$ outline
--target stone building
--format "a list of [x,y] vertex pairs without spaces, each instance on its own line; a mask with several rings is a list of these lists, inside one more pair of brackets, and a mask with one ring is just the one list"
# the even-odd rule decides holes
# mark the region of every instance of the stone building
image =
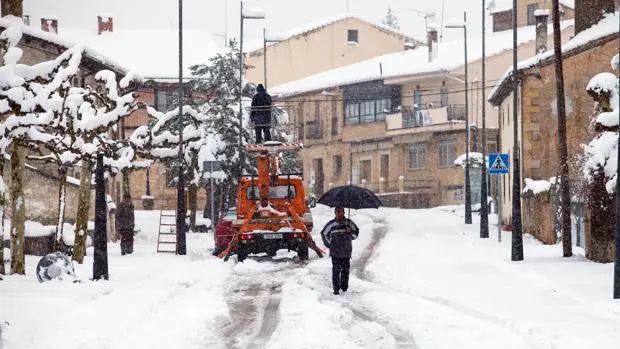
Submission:
[[[584,214],[576,211],[583,207],[583,194],[579,190],[583,185],[583,175],[579,160],[584,154],[582,145],[588,143],[592,136],[590,124],[595,104],[586,92],[586,87],[592,77],[598,73],[611,70],[610,63],[611,59],[619,50],[618,13],[608,17],[593,27],[581,32],[562,46],[566,110],[567,141],[570,164],[570,183],[573,198],[574,242],[579,246],[587,248],[588,242],[588,221],[583,222]],[[519,62],[518,118],[519,122],[518,138],[519,151],[521,155],[521,188],[525,186],[525,179],[549,181],[553,177],[558,176],[559,164],[555,76],[553,51],[548,51]],[[539,195],[522,198],[522,215],[524,232],[530,233],[545,243],[552,243],[556,240],[553,231],[553,218],[556,207],[555,198],[549,191]],[[512,108],[512,81],[507,72],[491,95],[489,101],[498,108],[501,144],[502,152],[512,153],[514,120]],[[509,225],[511,221],[512,183],[511,174],[503,177],[504,224]]]

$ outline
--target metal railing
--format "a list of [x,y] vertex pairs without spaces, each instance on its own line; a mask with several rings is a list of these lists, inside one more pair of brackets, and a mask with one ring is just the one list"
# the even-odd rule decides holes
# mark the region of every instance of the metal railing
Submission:
[[453,104],[447,106],[447,117],[449,121],[458,120],[465,121],[466,115],[466,105],[459,105]]

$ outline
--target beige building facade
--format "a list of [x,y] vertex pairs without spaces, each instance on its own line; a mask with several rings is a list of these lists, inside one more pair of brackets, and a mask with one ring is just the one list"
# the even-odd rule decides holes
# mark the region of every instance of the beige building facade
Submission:
[[[307,30],[295,33],[281,41],[267,46],[266,52],[267,58],[267,78],[268,86],[276,86],[324,71],[351,64],[384,54],[403,51],[406,43],[411,43],[417,46],[421,43],[390,28],[368,22],[355,16],[348,15],[331,19],[322,24]],[[245,63],[252,68],[246,71],[247,79],[256,84],[265,83],[264,50],[261,48],[247,53]]]

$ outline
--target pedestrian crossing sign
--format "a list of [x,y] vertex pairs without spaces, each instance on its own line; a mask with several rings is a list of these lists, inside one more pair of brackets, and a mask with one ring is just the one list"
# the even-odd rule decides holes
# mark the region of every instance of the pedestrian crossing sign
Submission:
[[509,174],[509,154],[505,153],[493,153],[488,155],[488,164],[489,174],[493,175],[496,174]]

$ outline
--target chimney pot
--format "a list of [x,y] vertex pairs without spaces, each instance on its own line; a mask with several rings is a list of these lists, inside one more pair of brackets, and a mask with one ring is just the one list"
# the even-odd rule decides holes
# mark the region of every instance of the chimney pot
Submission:
[[547,51],[547,39],[548,35],[547,30],[547,26],[549,15],[549,10],[545,9],[545,10],[535,10],[536,28],[536,41],[535,50],[536,50],[535,54],[539,54]]
[[98,33],[100,36],[102,32],[113,32],[113,17],[109,15],[100,15],[96,18],[98,18]]
[[30,24],[30,16],[28,15],[24,15],[23,18],[23,23],[27,26],[31,25]]
[[49,17],[47,18],[41,18],[41,30],[52,33],[57,34],[58,32],[58,20],[54,18]]
[[428,60],[430,63],[433,59],[437,58],[437,30],[434,28],[430,28],[427,34],[428,56]]

